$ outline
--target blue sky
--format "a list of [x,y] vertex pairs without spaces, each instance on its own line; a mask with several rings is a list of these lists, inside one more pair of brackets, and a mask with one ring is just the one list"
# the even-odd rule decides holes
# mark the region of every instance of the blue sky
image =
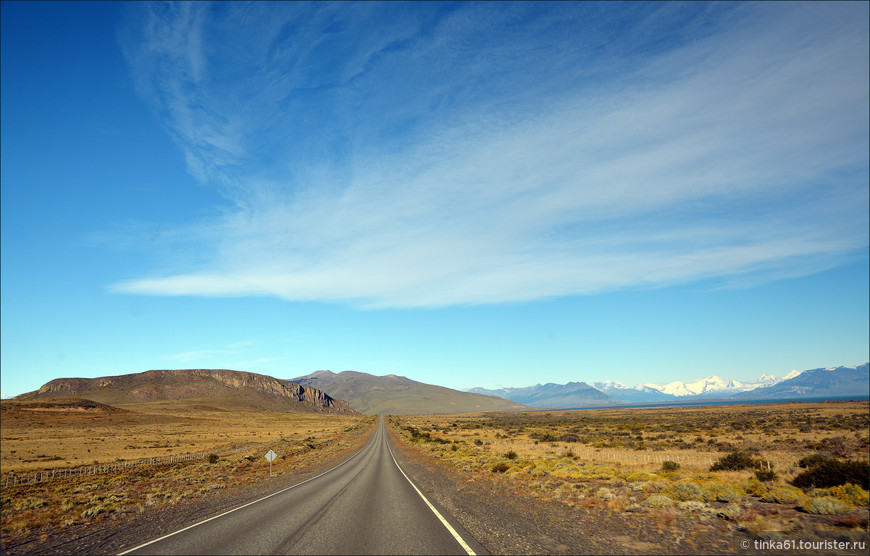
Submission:
[[860,364],[870,359],[868,343],[868,148],[868,3],[668,3],[158,4],[154,3],[2,3],[2,221],[2,393],[17,396],[57,377],[94,377],[163,368],[231,368],[290,378],[322,369],[391,373],[460,389],[614,379],[629,383],[689,380],[713,374],[740,380],[823,366]]

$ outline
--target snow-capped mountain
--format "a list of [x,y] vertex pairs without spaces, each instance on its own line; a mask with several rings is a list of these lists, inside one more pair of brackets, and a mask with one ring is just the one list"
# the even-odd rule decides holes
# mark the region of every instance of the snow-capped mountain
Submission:
[[[753,390],[760,387],[772,386],[787,379],[772,375],[766,374],[751,382],[742,382],[735,380],[727,380],[715,375],[687,383],[680,381],[671,382],[663,385],[651,383],[644,384],[649,388],[653,388],[661,392],[675,396],[693,396],[722,395]],[[794,371],[787,376],[797,376]]]
[[752,389],[753,387],[746,388],[743,383],[735,380],[726,380],[715,375],[687,383],[680,381],[673,382],[662,385],[649,383],[644,386],[656,389],[664,393],[676,396],[695,396],[709,394],[718,394],[743,391],[747,389]]
[[592,386],[610,396],[617,399],[623,403],[641,403],[667,401],[676,398],[673,395],[664,393],[658,390],[639,383],[634,386],[630,386],[618,381],[605,381],[601,382],[594,382]]
[[835,367],[802,371],[793,371],[781,378],[770,374],[765,374],[752,381],[727,380],[715,375],[689,382],[675,381],[664,384],[648,383],[630,386],[622,382],[611,380],[592,382],[591,388],[587,383],[549,384],[523,388],[502,388],[497,390],[473,389],[469,391],[498,396],[528,405],[539,407],[560,407],[585,405],[636,404],[702,399],[807,397],[820,396],[866,395],[867,388],[868,364],[852,367]]
[[771,399],[778,398],[868,395],[868,380],[870,380],[870,365],[866,364],[848,367],[835,367],[814,369],[795,374],[792,378],[780,381],[773,385],[761,387],[755,390],[736,394],[737,398],[764,398]]

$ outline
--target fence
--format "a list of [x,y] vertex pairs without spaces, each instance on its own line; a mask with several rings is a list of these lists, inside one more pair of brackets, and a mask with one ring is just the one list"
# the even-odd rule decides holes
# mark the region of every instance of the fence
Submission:
[[133,461],[113,462],[113,463],[57,469],[46,471],[40,471],[24,473],[7,473],[0,483],[6,487],[63,479],[114,472],[143,466],[190,461],[207,458],[208,454],[188,454],[183,455],[143,458]]
[[[7,487],[63,479],[114,472],[142,466],[190,461],[209,458],[209,454],[203,453],[144,458],[133,461],[126,461],[88,466],[21,473],[8,472],[0,481],[0,485]],[[236,444],[229,448],[218,452],[210,452],[225,455],[237,453],[241,451],[248,451],[271,444],[275,441],[270,440],[265,442]]]
[[[590,461],[615,462],[638,465],[648,464],[659,465],[667,461],[672,461],[684,467],[694,467],[708,469],[723,455],[688,453],[679,453],[675,454],[651,452],[631,452],[615,450],[584,448],[573,450],[575,455]],[[793,462],[765,460],[767,468],[785,468],[791,466]]]

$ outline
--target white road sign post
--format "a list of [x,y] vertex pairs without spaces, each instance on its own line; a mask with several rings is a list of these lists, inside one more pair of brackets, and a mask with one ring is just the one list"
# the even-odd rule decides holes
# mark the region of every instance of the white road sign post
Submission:
[[269,461],[270,465],[270,477],[272,477],[272,462],[277,456],[277,455],[274,451],[270,449],[268,453],[264,457]]

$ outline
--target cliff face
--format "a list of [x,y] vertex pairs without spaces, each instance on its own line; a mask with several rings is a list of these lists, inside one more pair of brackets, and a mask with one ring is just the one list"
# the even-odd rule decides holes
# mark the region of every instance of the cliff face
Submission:
[[106,403],[126,403],[166,400],[199,399],[212,397],[223,398],[238,398],[254,406],[264,404],[276,409],[285,406],[288,410],[311,411],[334,414],[356,413],[345,401],[335,399],[318,389],[260,374],[222,369],[192,369],[188,370],[152,370],[141,373],[89,379],[79,378],[55,379],[42,386],[38,391],[18,396],[23,399],[76,396]]

